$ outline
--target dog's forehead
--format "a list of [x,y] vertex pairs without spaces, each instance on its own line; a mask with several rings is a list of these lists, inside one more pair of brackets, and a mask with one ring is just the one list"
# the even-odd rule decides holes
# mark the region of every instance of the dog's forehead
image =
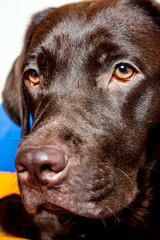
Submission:
[[[118,35],[118,27],[124,30],[126,26],[126,33],[132,25],[133,26],[137,25],[142,26],[148,26],[145,14],[135,5],[130,3],[130,1],[115,0],[109,1],[103,1],[99,0],[101,1],[96,1],[92,3],[78,3],[66,5],[60,8],[53,9],[52,11],[49,11],[47,18],[44,19],[43,23],[41,22],[38,24],[42,26],[38,28],[38,32],[39,36],[42,36],[43,41],[51,39],[51,35],[60,35],[60,33],[63,38],[66,35],[70,36],[70,37],[79,39],[84,36],[83,34],[90,32],[94,32],[103,26],[107,30],[113,33],[115,31]],[[132,26],[132,32],[134,29]],[[45,31],[45,37],[43,35]],[[135,30],[138,31],[138,28]]]
[[130,51],[130,53],[136,55],[135,50],[139,55],[139,51],[143,51],[143,54],[150,55],[150,51],[156,49],[155,45],[159,43],[159,39],[156,40],[157,37],[156,32],[155,25],[151,18],[142,7],[136,4],[136,1],[126,0],[114,0],[110,1],[106,0],[100,1],[83,2],[66,5],[56,9],[52,9],[48,14],[46,18],[40,22],[36,30],[36,34],[31,40],[30,48],[28,48],[28,52],[38,56],[42,49],[47,49],[52,55],[56,55],[59,50],[60,56],[62,56],[61,52],[69,54],[67,51],[62,51],[64,49],[74,53],[76,48],[80,51],[86,49],[88,53],[92,52],[94,48],[99,46],[105,42],[109,46],[112,44],[121,48],[121,50]]
[[[148,26],[146,16],[137,8],[130,5],[126,6],[123,1],[119,1],[97,1],[89,5],[77,4],[66,5],[61,8],[54,10],[50,15],[51,21],[53,22],[53,26],[49,29],[48,33],[44,38],[44,45],[51,43],[56,39],[61,40],[68,38],[69,41],[76,41],[80,42],[82,38],[84,42],[84,39],[90,35],[94,35],[95,37],[102,36],[104,32],[108,32],[108,34],[115,35],[117,38],[126,34],[130,34],[135,31],[142,31],[141,27],[143,26],[143,33],[148,30]],[[43,28],[41,34],[45,30],[45,34],[47,30]]]

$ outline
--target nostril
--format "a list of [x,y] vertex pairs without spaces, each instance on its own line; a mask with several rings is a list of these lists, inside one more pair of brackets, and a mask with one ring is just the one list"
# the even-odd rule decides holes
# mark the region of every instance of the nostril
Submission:
[[54,167],[48,164],[45,164],[41,166],[40,169],[40,173],[44,175],[42,176],[53,173],[57,173],[60,171],[56,171]]
[[51,166],[52,165],[46,164],[42,166],[41,167],[41,171],[53,171],[53,170]]
[[29,187],[37,189],[35,188],[37,188],[37,184],[35,179],[34,178],[32,173],[32,169],[24,165],[24,164],[19,163],[17,164],[16,165],[16,169],[18,174],[18,178],[20,181],[22,183]]
[[28,171],[29,171],[27,167],[25,165],[21,164],[17,164],[16,167],[18,173],[22,173]]
[[33,164],[37,170],[39,167],[39,171],[44,174],[44,172],[49,172],[58,173],[62,171],[63,171],[66,166],[68,162],[68,157],[62,150],[57,147],[46,147],[42,149],[40,150],[42,151],[38,151],[36,155],[35,153],[35,160]]

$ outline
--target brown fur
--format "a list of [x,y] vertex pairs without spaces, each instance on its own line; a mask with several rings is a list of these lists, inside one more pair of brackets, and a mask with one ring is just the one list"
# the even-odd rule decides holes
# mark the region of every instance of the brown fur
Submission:
[[[24,157],[26,149],[55,145],[63,149],[70,158],[65,177],[60,184],[50,187],[45,187],[48,183],[41,183],[33,176],[25,181],[18,169],[19,184],[24,206],[29,213],[35,213],[48,208],[53,212],[60,211],[89,218],[104,219],[110,223],[114,217],[122,215],[129,228],[117,227],[117,235],[110,230],[114,224],[109,224],[110,228],[103,232],[101,239],[107,235],[114,239],[122,232],[122,237],[128,239],[132,237],[127,235],[131,226],[139,229],[138,239],[154,239],[156,227],[150,225],[154,212],[152,204],[155,192],[154,188],[157,176],[152,176],[154,166],[159,159],[160,88],[160,6],[147,0],[115,0],[109,1],[99,1],[83,2],[64,6],[56,9],[49,9],[35,15],[27,31],[22,52],[14,64],[9,76],[3,93],[4,105],[7,112],[14,121],[22,126],[22,140],[17,153],[16,165],[19,170],[19,156],[22,152]],[[110,78],[116,65],[121,62],[125,62],[135,67],[138,73],[131,83],[114,85],[110,83]],[[40,87],[33,89],[26,84],[23,77],[28,69],[36,69],[40,77]],[[33,125],[30,131],[28,120],[30,111],[33,117]],[[30,159],[29,165],[34,166],[34,159]],[[138,238],[135,232],[133,239]],[[31,172],[35,171],[34,167],[31,167]],[[88,233],[92,235],[88,226]]]

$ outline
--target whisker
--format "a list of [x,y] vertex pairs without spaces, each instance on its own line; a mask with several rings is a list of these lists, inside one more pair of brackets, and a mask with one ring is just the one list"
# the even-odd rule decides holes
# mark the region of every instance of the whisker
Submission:
[[100,215],[100,217],[105,228],[106,229],[107,225],[106,227],[106,223],[103,217]]
[[151,170],[155,172],[160,172],[160,170],[158,170],[158,169],[146,166],[145,167],[145,168]]
[[73,217],[72,215],[69,219],[65,219],[67,220],[62,224],[65,225],[66,225],[72,221]]
[[133,182],[130,178],[124,171],[119,168],[115,167],[117,170],[118,170],[127,177],[133,186],[134,186]]
[[1,139],[0,137],[0,141],[1,140],[4,142],[18,142],[22,140],[23,139],[15,139],[17,138],[13,139]]
[[115,226],[118,222],[119,225],[120,221],[121,223],[120,216],[117,215],[119,214],[114,214],[115,222]]

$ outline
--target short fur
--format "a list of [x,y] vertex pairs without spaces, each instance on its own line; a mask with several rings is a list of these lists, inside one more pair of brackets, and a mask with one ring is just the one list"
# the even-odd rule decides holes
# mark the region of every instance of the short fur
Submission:
[[[55,145],[62,148],[70,156],[68,170],[63,182],[57,186],[41,188],[40,183],[34,178],[31,184],[25,183],[18,170],[19,183],[22,199],[25,209],[30,213],[38,212],[43,215],[47,208],[54,213],[60,210],[66,212],[66,217],[73,214],[74,229],[71,224],[67,239],[85,238],[92,239],[97,235],[97,239],[148,239],[159,239],[158,218],[160,208],[158,202],[160,193],[159,186],[159,163],[160,97],[160,8],[158,4],[148,0],[100,0],[71,4],[58,8],[52,8],[39,13],[33,17],[26,34],[22,52],[15,62],[7,80],[3,95],[3,104],[8,114],[14,121],[22,126],[22,140],[18,150],[17,157],[26,148],[39,147],[45,145]],[[136,68],[137,74],[133,81],[124,83],[114,83],[110,80],[116,65],[124,62]],[[25,72],[29,69],[36,69],[40,77],[40,86],[36,88],[30,88],[24,79]],[[30,111],[33,117],[33,125],[31,131],[29,127],[29,115]],[[30,165],[34,165],[34,159],[32,159]],[[50,239],[56,239],[53,235]]]

